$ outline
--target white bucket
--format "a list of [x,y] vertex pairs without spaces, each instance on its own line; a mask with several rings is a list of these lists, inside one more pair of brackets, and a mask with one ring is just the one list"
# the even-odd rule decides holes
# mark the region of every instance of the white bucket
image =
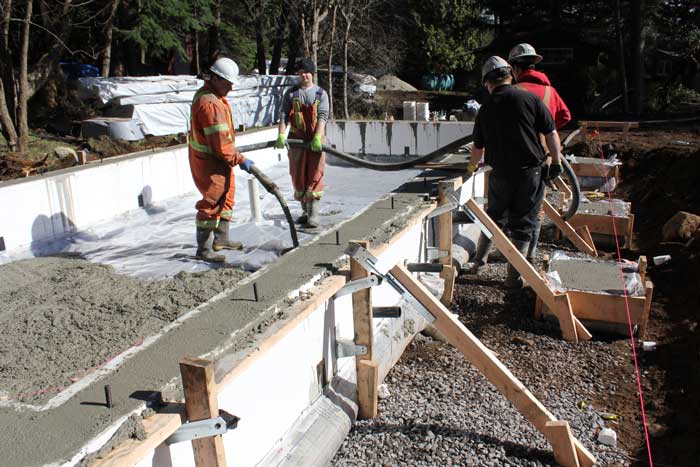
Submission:
[[416,120],[416,101],[403,101],[403,120],[407,120],[414,121]]
[[429,121],[429,102],[416,102],[416,120],[421,121]]

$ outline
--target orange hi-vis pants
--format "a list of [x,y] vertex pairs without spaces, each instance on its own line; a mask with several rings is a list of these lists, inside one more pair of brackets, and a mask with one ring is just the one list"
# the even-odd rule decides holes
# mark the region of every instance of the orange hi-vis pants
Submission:
[[[323,193],[323,177],[325,169],[325,154],[321,152],[314,152],[306,147],[295,147],[288,150],[289,164],[289,169],[294,189],[294,196],[296,201],[307,202],[321,198]],[[317,119],[318,96],[316,102],[310,105],[301,104],[298,98],[296,98],[290,112],[290,119],[291,125],[290,138],[299,139],[310,142],[315,132]],[[325,144],[325,136],[321,139]]]

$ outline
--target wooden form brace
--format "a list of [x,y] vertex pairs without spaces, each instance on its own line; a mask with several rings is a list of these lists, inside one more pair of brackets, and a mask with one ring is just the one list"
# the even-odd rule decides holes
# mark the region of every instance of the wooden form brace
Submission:
[[552,444],[556,460],[566,467],[592,467],[595,463],[595,458],[571,433],[566,422],[558,421],[542,404],[495,356],[481,341],[477,338],[439,301],[401,265],[396,265],[390,271],[394,278],[426,308],[435,318],[433,325],[446,337],[449,342],[464,354],[468,361],[484,375],[548,440]]
[[594,257],[598,256],[596,248],[593,242],[587,227],[583,226],[581,232],[575,229],[570,223],[563,219],[559,212],[550,204],[548,200],[544,199],[543,202],[543,208],[545,213],[569,240],[573,243],[576,248],[585,253]]
[[498,226],[472,198],[465,203],[471,211],[492,234],[492,239],[495,245],[508,261],[521,275],[526,282],[530,285],[537,295],[548,307],[558,319],[564,339],[575,342],[582,340],[590,340],[592,336],[574,314],[567,294],[558,294],[551,290],[549,286],[542,277],[514,246]]
[[[180,365],[187,417],[189,422],[215,418],[219,416],[216,386],[214,378],[214,364],[209,360],[187,357],[180,361]],[[195,466],[200,467],[225,467],[226,463],[222,437],[221,435],[191,440],[194,453]]]
[[[447,252],[446,256],[439,258],[439,262],[444,265],[443,269],[439,276],[444,280],[444,290],[441,301],[446,307],[452,303],[454,291],[454,286],[457,273],[452,264],[453,219],[452,210],[439,215],[438,221],[439,228],[438,245],[438,250]],[[442,181],[438,183],[438,207],[448,204],[449,200],[446,195],[446,189],[454,187],[454,182],[446,181]]]
[[[378,367],[373,358],[373,318],[371,293],[371,287],[353,293],[352,297],[354,332],[354,344],[366,346],[367,353],[355,355],[357,384],[358,418],[363,419],[376,417],[378,413]],[[361,279],[370,275],[358,262],[351,258],[350,263],[350,280]],[[354,241],[367,249],[369,244],[367,241]]]
[[579,121],[579,124],[581,131],[580,133],[584,142],[586,140],[587,132],[588,128],[593,128],[597,129],[602,128],[616,128],[621,129],[624,135],[625,141],[627,141],[628,132],[632,128],[639,128],[639,122],[630,122],[608,121]]

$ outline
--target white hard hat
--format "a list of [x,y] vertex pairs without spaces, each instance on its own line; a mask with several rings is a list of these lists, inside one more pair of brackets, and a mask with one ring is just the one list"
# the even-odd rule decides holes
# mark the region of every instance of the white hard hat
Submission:
[[235,78],[239,76],[239,69],[236,63],[232,59],[226,58],[218,58],[211,67],[210,71],[222,78],[233,84]]
[[492,56],[487,59],[482,67],[482,82],[485,81],[487,75],[491,72],[495,70],[502,69],[507,69],[507,72],[509,72],[511,68],[507,61],[502,58],[498,56]]
[[526,62],[535,64],[540,62],[543,58],[543,57],[537,54],[534,47],[527,43],[521,43],[512,48],[509,54],[508,58],[509,62],[513,63],[513,61],[520,62]]

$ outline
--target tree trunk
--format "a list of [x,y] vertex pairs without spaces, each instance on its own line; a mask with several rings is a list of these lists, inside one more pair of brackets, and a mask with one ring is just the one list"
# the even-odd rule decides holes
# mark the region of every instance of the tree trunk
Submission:
[[336,26],[337,8],[339,7],[335,3],[332,8],[331,32],[328,55],[328,85],[329,107],[329,120],[334,120],[333,101],[333,87],[332,70],[333,48],[335,38]]
[[270,70],[270,74],[278,74],[278,70],[280,65],[282,50],[284,43],[284,36],[287,20],[287,1],[281,0],[279,16],[277,18],[275,30],[274,42],[271,59]]
[[199,76],[201,72],[200,61],[200,51],[199,32],[194,30],[193,37],[193,46],[192,61],[190,66],[193,74],[196,76]]
[[101,76],[106,77],[110,76],[111,55],[114,19],[121,0],[112,0],[112,3],[109,15],[106,21],[104,30],[105,32],[103,51],[102,67]]
[[288,75],[296,73],[296,62],[298,55],[300,31],[298,17],[289,23],[288,49],[287,57],[288,59],[287,65],[285,70],[285,74]]
[[13,152],[17,149],[18,139],[13,117],[15,114],[15,99],[13,69],[13,62],[9,45],[9,35],[10,21],[12,9],[12,0],[4,0],[2,3],[3,10],[2,23],[2,41],[0,44],[0,122],[2,133],[6,141],[8,148]]
[[28,75],[29,40],[33,5],[33,0],[28,0],[27,3],[22,35],[20,62],[18,105],[18,125],[19,129],[18,152],[22,153],[26,153],[28,149],[29,130],[28,125],[28,110],[27,112],[29,90]]
[[267,70],[266,62],[265,47],[263,32],[263,28],[261,23],[260,17],[257,17],[255,23],[256,34],[255,32],[257,51],[257,66],[260,75],[265,75]]
[[634,84],[633,100],[632,105],[633,111],[636,116],[642,115],[645,91],[644,90],[644,46],[642,16],[642,12],[644,8],[644,0],[631,1],[631,20],[632,32],[631,36],[632,44],[632,76]]
[[207,55],[209,64],[213,64],[219,56],[221,52],[220,49],[220,36],[221,14],[221,0],[215,0],[212,7],[213,11],[214,20],[208,31],[208,53]]
[[[313,5],[312,31],[311,34],[311,58],[315,64],[318,64],[318,53],[319,31],[321,22],[325,19],[328,13],[327,9],[322,11],[322,7],[320,4],[323,0],[314,0]],[[318,75],[316,71],[314,74],[314,82],[318,83]]]
[[615,0],[615,17],[616,33],[618,45],[618,51],[619,59],[618,63],[620,75],[623,110],[625,114],[629,114],[629,105],[628,88],[625,61],[625,53],[623,36],[621,19],[620,0]]
[[345,119],[348,120],[350,119],[348,104],[348,51],[350,34],[351,26],[351,18],[346,18],[346,24],[345,33],[343,39],[343,68],[344,72],[343,81],[343,89],[344,111]]

